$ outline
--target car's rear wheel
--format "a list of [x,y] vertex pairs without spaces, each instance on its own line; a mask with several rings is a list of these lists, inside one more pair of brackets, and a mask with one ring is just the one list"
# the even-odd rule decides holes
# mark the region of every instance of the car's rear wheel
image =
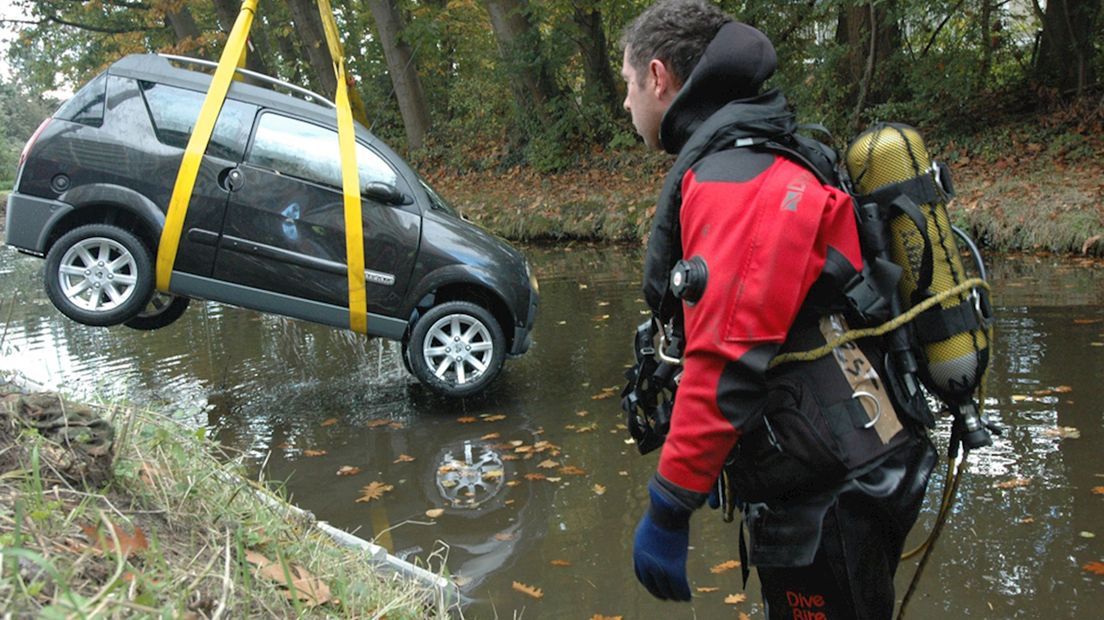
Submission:
[[491,313],[482,307],[469,302],[451,301],[433,307],[419,318],[413,329],[408,344],[408,358],[413,374],[434,392],[451,397],[469,396],[482,390],[497,376],[505,359],[506,341],[501,327]]
[[139,314],[149,299],[154,285],[153,263],[149,250],[135,235],[121,228],[105,224],[90,224],[73,229],[57,240],[48,252],[45,273],[45,285],[48,296],[58,310],[75,321],[91,326],[110,326],[126,322]]
[[173,323],[183,315],[190,302],[189,298],[159,291],[154,291],[149,301],[137,316],[125,322],[124,325],[133,329],[146,331],[159,329]]

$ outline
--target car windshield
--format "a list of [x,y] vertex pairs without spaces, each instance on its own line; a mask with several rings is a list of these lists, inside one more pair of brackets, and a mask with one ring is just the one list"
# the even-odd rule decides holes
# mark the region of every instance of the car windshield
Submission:
[[425,179],[418,175],[418,180],[428,195],[433,208],[443,211],[455,217],[461,217],[458,212],[441,197],[428,183]]

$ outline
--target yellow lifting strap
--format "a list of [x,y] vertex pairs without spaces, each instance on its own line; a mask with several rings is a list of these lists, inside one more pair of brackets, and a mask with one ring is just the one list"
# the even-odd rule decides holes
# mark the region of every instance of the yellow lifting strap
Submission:
[[[184,154],[173,191],[159,244],[156,265],[156,285],[159,290],[168,291],[184,222],[200,165],[237,68],[245,59],[248,36],[259,0],[244,0],[237,19],[228,38]],[[336,106],[345,212],[349,297],[350,329],[362,333],[367,331],[367,312],[359,174],[356,159],[356,143],[342,48],[329,0],[319,0],[318,5],[337,78]]]

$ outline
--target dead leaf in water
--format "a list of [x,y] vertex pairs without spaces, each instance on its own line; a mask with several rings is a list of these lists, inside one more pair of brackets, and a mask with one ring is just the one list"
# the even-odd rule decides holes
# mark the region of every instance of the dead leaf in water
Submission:
[[562,475],[567,475],[580,476],[586,474],[585,470],[571,465],[563,467],[558,471]]
[[596,495],[605,495],[607,488],[600,484],[595,484],[592,489]]
[[1032,478],[1018,478],[1014,479],[993,483],[993,488],[1006,489],[1013,489],[1027,487],[1032,483]]
[[546,476],[543,474],[534,472],[534,473],[525,474],[524,478],[528,480],[534,481],[539,480],[545,480]]
[[601,614],[595,614],[588,620],[623,620],[623,616],[605,616]]
[[320,426],[322,427],[326,427],[334,425],[338,422],[337,418],[329,418],[322,422]]
[[440,517],[445,513],[444,509],[437,508],[435,509],[430,509],[424,512],[426,516],[432,519],[436,519]]
[[345,466],[340,467],[336,474],[336,475],[341,476],[350,476],[358,474],[363,470],[358,467],[345,465]]
[[502,434],[495,432],[481,436],[480,440],[487,441],[500,438]]
[[700,587],[696,587],[696,591],[700,593],[710,593],[719,591],[719,587],[709,587],[704,586]]
[[741,562],[737,560],[728,560],[710,568],[710,573],[717,574],[741,567]]
[[515,540],[517,537],[517,535],[512,533],[506,532],[499,532],[494,535],[494,538],[499,541],[503,541],[503,542]]
[[399,463],[412,462],[416,460],[415,457],[405,454],[400,454],[392,463]]
[[1095,561],[1084,564],[1081,568],[1086,572],[1098,575],[1104,576],[1104,562],[1098,561]]
[[392,421],[388,419],[378,419],[368,422],[366,425],[367,428],[378,428],[384,426],[391,425]]
[[535,599],[541,599],[543,596],[543,592],[541,589],[530,586],[517,581],[512,581],[512,588],[516,591],[523,593]]
[[1078,439],[1081,435],[1079,430],[1074,427],[1063,427],[1059,427],[1044,429],[1043,434],[1047,436],[1056,437],[1066,439]]
[[1074,319],[1073,322],[1074,324],[1083,325],[1094,324],[1104,322],[1104,319]]
[[457,418],[456,422],[463,424],[468,424],[473,423],[478,421],[478,418],[471,416],[465,416],[463,417]]
[[495,415],[491,415],[484,417],[484,422],[494,422],[506,419],[507,416],[499,414]]
[[558,462],[550,459],[546,459],[537,465],[539,468],[548,469],[553,469],[559,466],[561,464]]
[[564,567],[570,567],[572,562],[565,560],[559,559],[555,559],[550,561],[551,566]]
[[319,450],[307,449],[302,453],[307,457],[316,457],[323,456],[327,454],[327,450]]
[[1104,495],[1104,486],[1097,486],[1093,488],[1091,492],[1094,494],[1100,495]]
[[362,495],[354,501],[357,503],[366,503],[371,501],[380,499],[384,493],[393,490],[394,486],[378,481],[374,481],[368,485],[362,487],[361,491]]
[[725,597],[724,602],[726,604],[730,604],[734,605],[739,604],[745,602],[747,598],[746,594],[738,593],[736,594],[732,594]]

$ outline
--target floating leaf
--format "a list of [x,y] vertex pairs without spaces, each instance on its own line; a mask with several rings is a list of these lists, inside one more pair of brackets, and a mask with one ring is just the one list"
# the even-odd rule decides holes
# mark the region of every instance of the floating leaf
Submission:
[[508,443],[511,447],[515,447],[522,446],[525,442],[521,440],[512,440]]
[[739,604],[745,602],[747,598],[746,594],[740,593],[735,594],[731,594],[725,597],[724,603],[729,604]]
[[1098,561],[1095,561],[1084,564],[1081,568],[1086,572],[1098,575],[1104,576],[1104,562]]
[[596,304],[600,307],[609,306],[610,304],[610,302],[606,301],[600,301]]
[[331,418],[327,419],[321,423],[321,427],[326,427],[334,425],[338,422],[337,418]]
[[1104,322],[1104,319],[1074,319],[1073,322],[1074,324],[1083,325],[1094,324]]
[[606,490],[607,490],[605,486],[599,484],[595,484],[592,489],[596,495],[601,495],[605,494]]
[[497,432],[493,432],[482,436],[480,440],[487,441],[500,438],[501,434]]
[[517,537],[517,535],[512,533],[506,532],[499,532],[494,535],[494,538],[499,541],[503,541],[503,542],[515,540]]
[[504,420],[507,416],[500,414],[495,415],[489,415],[483,418],[485,422],[494,422]]
[[1089,539],[1093,539],[1096,537],[1095,533],[1088,531],[1082,531],[1078,533],[1081,538]]
[[535,472],[531,473],[525,474],[524,478],[528,480],[534,481],[539,480],[544,480],[547,478],[544,474]]
[[405,454],[400,454],[392,463],[399,463],[412,462],[416,460],[415,457]]
[[560,468],[559,473],[563,475],[581,476],[586,474],[585,470],[571,465],[570,465]]
[[368,485],[361,488],[362,496],[356,499],[356,503],[365,503],[370,501],[379,499],[387,492],[393,490],[394,486],[378,481],[374,481]]
[[1104,495],[1104,486],[1097,486],[1093,488],[1091,492],[1094,494],[1100,495]]
[[533,446],[527,446],[521,445],[523,446],[518,446],[513,450],[517,453],[528,453],[533,451]]
[[560,481],[563,479],[560,477],[548,477],[545,479],[549,482],[555,483]]
[[495,469],[482,472],[482,479],[486,481],[491,481],[495,480],[500,479],[504,476],[504,470],[500,469]]
[[517,581],[512,581],[512,588],[515,590],[537,599],[541,599],[543,597],[543,593],[541,589],[530,586]]
[[327,454],[327,450],[319,450],[307,449],[302,453],[307,457],[316,457],[323,456]]
[[1015,479],[993,483],[993,488],[1010,489],[1022,488],[1030,485],[1032,481],[1032,478],[1017,478]]
[[471,416],[465,416],[457,419],[457,422],[463,424],[468,424],[473,423],[478,421],[478,418]]
[[506,486],[511,487],[515,487],[521,484],[522,483],[518,480],[511,480],[507,482],[506,481]]
[[108,520],[107,525],[112,534],[101,533],[98,525],[81,525],[81,530],[90,541],[93,548],[106,553],[116,551],[116,540],[118,543],[118,550],[123,557],[128,557],[137,552],[148,549],[148,541],[140,527],[135,527],[133,533],[127,532]]
[[551,566],[562,567],[571,567],[571,562],[567,560],[559,559],[554,559],[550,561]]
[[1079,429],[1072,427],[1063,427],[1059,427],[1044,429],[1043,434],[1048,436],[1066,439],[1078,439],[1081,435]]
[[393,422],[389,419],[377,419],[369,422],[366,425],[367,428],[377,428],[390,425]]
[[700,593],[709,593],[716,592],[720,589],[717,587],[712,587],[702,586],[700,587],[696,587],[696,591]]
[[430,518],[435,519],[440,517],[445,513],[444,509],[438,508],[433,509],[425,510],[425,515]]
[[752,620],[750,616],[746,613],[744,612],[740,612],[738,616],[738,620]]
[[590,414],[589,413],[588,411],[584,410],[579,410],[581,411],[577,411],[575,415],[579,417],[585,417]]
[[616,386],[610,386],[612,387],[603,388],[600,392],[596,394],[591,396],[591,400],[601,400],[611,398],[615,396],[619,393],[621,388]]
[[540,468],[545,469],[553,469],[560,466],[560,463],[555,460],[547,459],[536,465]]
[[1023,524],[1031,524],[1035,522],[1035,518],[1028,516],[1027,516],[1020,519],[1020,523]]
[[729,560],[713,566],[710,570],[711,573],[716,574],[722,573],[739,567],[741,566],[741,562],[737,560]]
[[600,614],[595,614],[591,616],[590,620],[623,620],[623,616],[607,616]]
[[336,475],[341,476],[352,476],[361,473],[362,469],[358,467],[354,466],[345,465],[340,467],[336,474]]

